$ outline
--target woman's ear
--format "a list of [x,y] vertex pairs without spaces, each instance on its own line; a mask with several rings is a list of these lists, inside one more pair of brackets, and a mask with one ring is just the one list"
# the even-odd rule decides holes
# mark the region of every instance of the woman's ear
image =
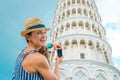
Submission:
[[28,40],[30,40],[30,36],[29,35],[25,35],[26,40],[30,41]]

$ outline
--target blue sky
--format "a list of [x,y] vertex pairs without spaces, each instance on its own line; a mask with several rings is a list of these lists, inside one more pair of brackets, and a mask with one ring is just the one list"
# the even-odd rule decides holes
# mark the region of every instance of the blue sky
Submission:
[[[34,17],[40,17],[45,24],[49,27],[52,27],[52,22],[54,17],[56,6],[57,8],[57,0],[22,0],[0,0],[0,38],[1,36],[0,41],[0,80],[9,80],[11,77],[13,71],[16,58],[17,55],[19,51],[25,47],[26,47],[26,42],[22,36],[21,38],[20,32],[23,30],[24,22],[27,19],[25,18]],[[110,21],[111,22],[105,22],[105,20],[103,25],[106,27],[108,33],[107,32],[108,41],[111,42],[112,42],[112,40],[112,39],[115,40],[117,41],[118,39],[120,40],[119,36],[118,38],[115,37],[113,36],[119,33],[120,27],[120,25],[115,22],[115,19],[114,22]],[[113,53],[117,55],[112,55],[114,56],[113,60],[116,66],[120,69],[120,51],[118,52],[117,52]],[[104,12],[100,9],[101,14],[103,15]],[[114,35],[108,35],[112,32]],[[114,47],[114,43],[110,44],[113,45],[113,49]],[[100,5],[99,3],[98,7]],[[49,32],[48,35],[50,35]],[[118,51],[120,49],[116,50]],[[118,54],[119,52],[119,55],[116,54]],[[115,31],[116,29],[117,31]],[[119,32],[117,33],[115,32]],[[114,50],[112,51],[114,52]]]
[[17,55],[19,51],[25,47],[26,47],[26,43],[23,37],[21,37],[20,32],[23,30],[24,22],[27,19],[25,18],[34,17],[40,17],[42,20],[46,25],[46,26],[50,27],[52,26],[52,22],[56,7],[57,3],[57,0],[51,0],[53,1],[45,0],[0,0],[0,38],[1,36],[0,41],[0,80],[10,80],[12,72],[13,72],[14,65],[16,58]]

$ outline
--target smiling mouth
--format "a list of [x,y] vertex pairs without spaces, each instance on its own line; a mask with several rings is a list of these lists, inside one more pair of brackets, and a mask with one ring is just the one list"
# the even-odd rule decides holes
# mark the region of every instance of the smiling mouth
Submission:
[[46,40],[39,40],[42,42],[46,42]]

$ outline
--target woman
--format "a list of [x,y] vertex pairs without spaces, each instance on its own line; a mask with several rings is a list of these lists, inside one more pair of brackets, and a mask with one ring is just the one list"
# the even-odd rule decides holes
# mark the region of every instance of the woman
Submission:
[[[47,37],[46,31],[50,30],[48,29],[50,28],[46,28],[39,18],[34,17],[36,18],[31,18],[27,19],[25,24],[24,29],[21,33],[22,36],[25,37],[26,41],[27,41],[28,45],[19,55],[17,58],[15,68],[14,74],[12,80],[60,80],[60,75],[59,66],[63,59],[63,57],[59,58],[58,57],[56,58],[55,69],[53,73],[50,67],[48,56],[48,52],[46,46],[45,48]],[[53,44],[53,45],[56,49],[59,48],[60,48],[60,46]]]

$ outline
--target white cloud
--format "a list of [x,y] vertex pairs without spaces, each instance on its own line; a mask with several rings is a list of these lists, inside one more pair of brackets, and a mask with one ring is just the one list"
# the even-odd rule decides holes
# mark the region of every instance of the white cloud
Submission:
[[106,36],[108,39],[108,43],[111,45],[112,49],[112,56],[115,57],[119,57],[120,59],[120,47],[119,49],[120,41],[120,8],[119,10],[120,4],[119,6],[120,0],[95,0],[96,3],[98,8],[98,12],[100,13],[102,19],[102,23],[105,28],[106,32]]
[[120,4],[119,6],[120,0],[96,0],[96,5],[97,3],[98,10],[100,14],[102,19],[103,25],[107,23],[108,22],[113,22],[120,23],[120,8],[119,10]]
[[119,48],[120,50],[119,44],[120,46],[120,26],[118,25],[114,25],[116,24],[112,25],[111,22],[108,26],[107,24],[106,32],[106,36],[108,39],[108,43],[111,45],[112,49],[112,56],[115,57],[119,57],[120,59],[120,52]]

